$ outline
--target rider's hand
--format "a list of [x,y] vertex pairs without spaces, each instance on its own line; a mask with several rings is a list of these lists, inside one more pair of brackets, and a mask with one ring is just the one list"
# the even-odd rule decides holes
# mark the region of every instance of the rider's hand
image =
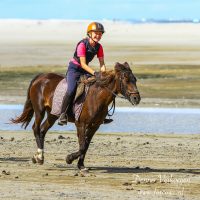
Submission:
[[101,72],[96,72],[95,70],[94,75],[96,79],[100,79],[101,77]]

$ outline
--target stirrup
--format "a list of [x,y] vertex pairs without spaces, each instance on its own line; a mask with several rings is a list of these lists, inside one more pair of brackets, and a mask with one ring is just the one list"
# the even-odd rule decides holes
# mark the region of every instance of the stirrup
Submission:
[[58,120],[58,125],[63,126],[63,125],[67,125],[68,119],[67,115],[65,113],[61,113],[61,114]]
[[106,124],[108,124],[112,122],[114,120],[112,119],[107,119],[105,118],[103,123]]

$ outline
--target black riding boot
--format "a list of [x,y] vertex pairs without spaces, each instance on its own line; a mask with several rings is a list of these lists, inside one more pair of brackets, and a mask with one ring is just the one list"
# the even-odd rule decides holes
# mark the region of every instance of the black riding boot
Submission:
[[70,95],[67,93],[66,93],[63,99],[61,111],[61,114],[58,120],[58,125],[66,125],[68,121],[67,111],[71,101],[71,95]]
[[112,122],[114,120],[112,119],[108,118],[110,119],[106,118],[105,118],[103,123],[106,124],[108,124]]

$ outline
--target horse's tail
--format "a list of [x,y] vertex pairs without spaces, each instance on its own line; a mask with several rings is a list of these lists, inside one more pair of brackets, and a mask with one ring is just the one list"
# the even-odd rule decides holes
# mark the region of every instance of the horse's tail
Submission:
[[10,121],[15,124],[22,123],[22,124],[21,128],[22,126],[25,130],[26,128],[29,124],[33,116],[34,112],[34,111],[30,97],[30,90],[33,83],[41,74],[39,74],[33,78],[30,83],[27,91],[27,98],[25,103],[24,106],[22,114],[14,119],[15,118],[11,118]]

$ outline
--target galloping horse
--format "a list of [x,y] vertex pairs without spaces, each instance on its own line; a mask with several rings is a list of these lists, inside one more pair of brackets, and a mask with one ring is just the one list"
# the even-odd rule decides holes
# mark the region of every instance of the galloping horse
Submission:
[[[123,95],[125,99],[131,102],[131,104],[136,105],[140,103],[140,96],[136,84],[136,79],[131,70],[127,62],[123,63],[125,64],[116,63],[114,70],[102,73],[101,78],[97,79],[95,83],[91,85],[83,105],[82,111],[78,120],[76,121],[73,113],[71,109],[68,110],[68,120],[76,125],[79,144],[79,151],[69,154],[66,158],[66,163],[71,164],[75,159],[79,158],[77,165],[79,169],[85,169],[84,162],[85,156],[92,138],[95,133],[103,122],[108,112],[108,106],[115,98],[119,94]],[[44,160],[44,143],[45,135],[47,132],[53,125],[58,118],[57,116],[51,114],[53,96],[57,85],[64,77],[55,73],[39,74],[31,81],[27,93],[27,97],[22,114],[14,119],[11,119],[12,123],[22,123],[22,127],[26,128],[30,122],[35,113],[35,120],[32,127],[36,141],[38,149],[37,153],[33,156],[32,161],[35,163],[43,164]],[[47,116],[44,122],[42,123],[46,112]]]

